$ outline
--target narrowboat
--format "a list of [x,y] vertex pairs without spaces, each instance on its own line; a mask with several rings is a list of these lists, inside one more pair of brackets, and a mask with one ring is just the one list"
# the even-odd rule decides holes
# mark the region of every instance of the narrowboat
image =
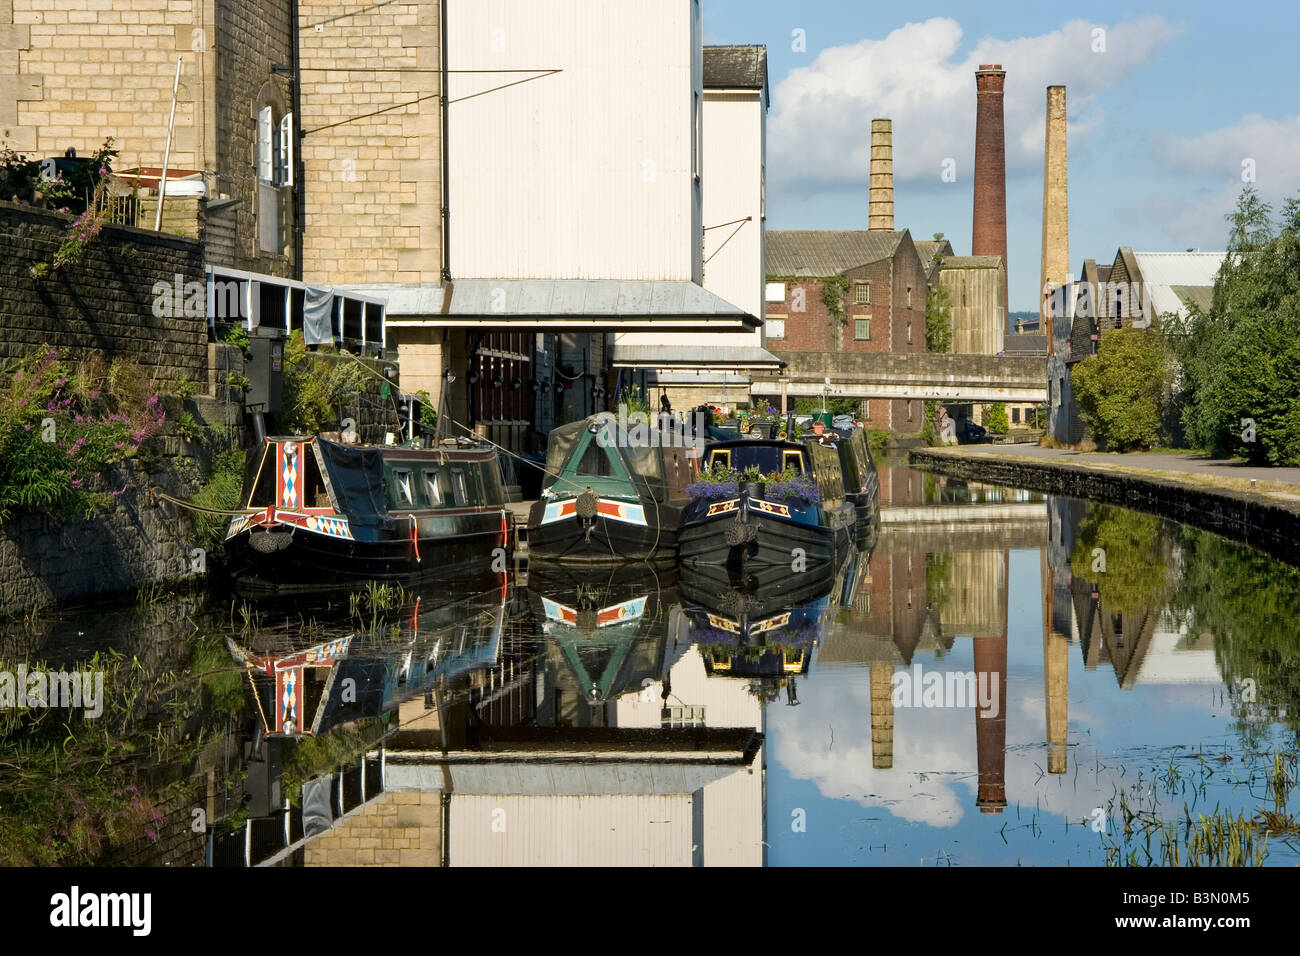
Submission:
[[527,525],[530,563],[547,561],[583,565],[649,561],[671,564],[676,554],[678,523],[687,498],[685,490],[695,473],[696,439],[673,423],[666,428],[647,416],[617,416],[603,411],[584,420],[559,427],[550,433],[541,496],[530,509]]
[[818,436],[801,442],[776,439],[745,439],[708,445],[701,479],[688,488],[690,500],[683,512],[678,537],[679,558],[683,567],[709,567],[739,578],[750,588],[773,586],[791,576],[819,572],[835,566],[854,540],[857,508],[847,497],[839,454],[831,440]]
[[[402,611],[406,621],[374,633],[354,632],[296,650],[257,650],[240,644],[227,636],[227,645],[236,663],[249,671],[267,737],[319,736],[333,727],[399,710],[405,702],[424,695],[441,682],[497,667],[510,597],[506,587],[482,583],[482,577],[473,582],[462,579],[459,584],[471,594],[432,608],[422,609],[423,597]],[[423,708],[417,707],[409,716],[417,717]]]
[[865,429],[857,427],[843,429],[833,429],[826,433],[832,437],[840,459],[840,465],[845,487],[845,498],[855,505],[856,513],[855,537],[859,549],[872,549],[879,527],[879,476],[867,442]]
[[[643,694],[649,685],[662,680],[679,650],[667,638],[677,600],[676,579],[671,570],[654,576],[635,566],[621,566],[615,575],[574,574],[572,569],[550,564],[530,571],[528,587],[531,612],[545,637],[549,674],[555,676],[550,695],[555,706],[557,721],[573,726],[600,726],[603,715],[593,712],[627,694]],[[646,703],[660,703],[657,695]]]
[[275,437],[247,454],[242,504],[246,513],[232,518],[225,536],[225,551],[236,590],[250,594],[305,593],[353,587],[371,580],[413,586],[448,574],[475,569],[505,570],[511,527],[495,448],[454,439],[431,448],[345,445],[320,438]]

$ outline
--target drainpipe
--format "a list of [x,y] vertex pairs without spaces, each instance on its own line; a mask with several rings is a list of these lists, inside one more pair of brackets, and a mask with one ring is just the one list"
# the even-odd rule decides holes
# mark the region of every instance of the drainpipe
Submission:
[[302,158],[301,80],[300,57],[299,16],[298,2],[290,3],[291,17],[292,101],[294,147],[293,152],[293,191],[292,195],[294,218],[294,278],[300,282],[303,277],[303,261],[305,205],[304,191],[305,187],[304,164]]
[[447,52],[448,33],[446,0],[441,0],[439,12],[441,35],[440,64],[441,68],[440,81],[441,141],[440,145],[441,187],[442,257],[442,281],[447,284],[451,279],[449,237],[449,226],[450,212],[449,208],[448,135],[449,130],[447,85],[448,79]]

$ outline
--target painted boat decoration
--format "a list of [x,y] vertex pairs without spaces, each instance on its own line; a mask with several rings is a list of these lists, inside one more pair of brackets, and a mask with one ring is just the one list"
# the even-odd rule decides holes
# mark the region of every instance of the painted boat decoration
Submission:
[[644,693],[647,686],[661,680],[670,664],[668,633],[669,610],[676,602],[675,582],[666,575],[625,575],[613,578],[530,572],[529,589],[530,608],[547,639],[548,654],[554,660],[555,688],[552,692],[560,719],[577,726],[600,725],[591,710],[628,694]]
[[279,437],[266,439],[263,448],[250,451],[246,463],[243,504],[247,512],[229,521],[224,548],[236,589],[246,593],[296,593],[330,590],[375,581],[412,585],[468,570],[505,570],[512,529],[495,448],[455,441],[427,449],[344,445],[319,438]]
[[529,562],[548,561],[588,565],[646,561],[671,562],[675,556],[680,515],[687,500],[685,489],[695,473],[694,449],[690,437],[674,428],[662,428],[653,423],[631,423],[606,411],[553,430],[548,439],[547,463],[541,496],[531,509],[528,518]]
[[718,577],[724,573],[735,585],[750,589],[777,587],[794,575],[827,573],[848,550],[854,537],[857,508],[846,496],[839,454],[832,442],[814,439],[799,443],[776,439],[745,439],[712,444],[706,449],[704,469],[711,475],[723,470],[738,473],[755,468],[764,475],[794,476],[781,480],[699,482],[691,487],[691,501],[684,510],[678,537],[680,562],[684,568],[711,568]]
[[474,589],[482,583],[461,582],[475,593],[430,610],[421,610],[422,599],[416,600],[405,623],[376,632],[382,639],[363,633],[344,635],[300,650],[275,652],[252,650],[227,637],[227,645],[235,662],[249,671],[267,737],[318,736],[337,726],[404,708],[407,702],[423,697],[441,681],[492,668],[498,663],[509,598],[505,584],[482,592]]

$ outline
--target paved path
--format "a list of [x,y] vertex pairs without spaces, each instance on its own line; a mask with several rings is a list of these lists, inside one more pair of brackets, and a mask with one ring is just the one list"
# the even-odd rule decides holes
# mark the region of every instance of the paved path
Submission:
[[1200,476],[1217,479],[1233,479],[1247,482],[1251,479],[1279,484],[1300,486],[1300,468],[1251,466],[1232,459],[1213,459],[1193,453],[1125,453],[1085,452],[1041,447],[1034,444],[979,444],[921,450],[971,456],[986,455],[1041,459],[1071,464],[1094,465],[1115,469],[1134,469],[1169,472],[1192,477]]

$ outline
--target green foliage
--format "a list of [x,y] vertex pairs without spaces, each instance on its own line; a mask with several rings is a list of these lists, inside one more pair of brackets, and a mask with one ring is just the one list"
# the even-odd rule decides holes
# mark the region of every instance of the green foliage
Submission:
[[984,406],[983,423],[989,433],[997,435],[1006,435],[1010,429],[1010,423],[1005,403],[993,403]]
[[1169,557],[1170,551],[1158,517],[1112,506],[1091,507],[1079,527],[1071,557],[1071,571],[1082,580],[1092,582],[1109,612],[1135,615],[1154,614],[1163,609],[1174,592],[1175,576]]
[[1154,324],[1146,329],[1127,327],[1103,330],[1098,354],[1077,364],[1072,376],[1074,393],[1079,403],[1082,417],[1096,440],[1110,449],[1122,451],[1155,446],[1160,443],[1162,416],[1168,400],[1168,390],[1172,375],[1172,362],[1163,332]]
[[205,427],[197,421],[192,414],[188,412],[184,412],[177,423],[176,428],[178,435],[186,441],[191,442],[197,440],[202,434]]
[[363,391],[372,377],[364,366],[349,356],[338,358],[314,355],[306,350],[301,330],[295,330],[284,346],[283,408],[276,421],[281,434],[314,435],[340,419],[340,406],[347,398]]
[[860,400],[846,397],[830,397],[824,406],[821,398],[812,396],[799,396],[794,398],[794,409],[796,414],[805,415],[828,411],[834,416],[843,414],[857,417],[860,412]]
[[[238,449],[230,449],[216,456],[208,482],[193,497],[194,504],[207,508],[222,510],[237,510],[241,504],[245,453]],[[221,546],[230,517],[194,512],[189,512],[193,533],[197,544],[210,552]]]
[[1211,307],[1206,313],[1193,309],[1187,321],[1178,324],[1172,337],[1183,371],[1179,399],[1188,442],[1215,455],[1234,454],[1257,464],[1300,465],[1300,197],[1286,201],[1277,231],[1273,229],[1269,207],[1260,200],[1253,187],[1247,187],[1230,217],[1229,253],[1216,280]]
[[0,373],[0,522],[20,511],[52,513],[58,515],[88,514],[110,502],[112,497],[95,489],[104,468],[138,454],[141,444],[162,426],[165,415],[157,396],[150,393],[148,381],[135,366],[134,372],[118,362],[104,375],[102,361],[87,362],[74,371],[58,360],[57,350],[43,348]]
[[831,324],[838,329],[847,321],[847,312],[843,304],[849,288],[849,280],[842,273],[822,279],[821,299],[831,316]]
[[226,328],[221,336],[221,341],[226,344],[233,345],[245,350],[250,345],[250,338],[248,330],[240,323],[235,323]]
[[618,398],[618,404],[626,407],[628,414],[636,413],[649,414],[651,410],[649,400],[643,391],[635,386],[628,386],[623,389]]
[[936,281],[927,291],[926,302],[925,327],[926,348],[928,352],[945,353],[951,350],[953,338],[952,319],[952,302],[950,290],[940,282]]
[[182,377],[176,381],[173,388],[174,394],[183,399],[188,399],[197,394],[198,386],[192,380],[187,377]]
[[433,404],[427,391],[421,391],[415,394],[420,402],[420,409],[419,420],[422,425],[433,427],[437,427],[438,417],[437,409]]

